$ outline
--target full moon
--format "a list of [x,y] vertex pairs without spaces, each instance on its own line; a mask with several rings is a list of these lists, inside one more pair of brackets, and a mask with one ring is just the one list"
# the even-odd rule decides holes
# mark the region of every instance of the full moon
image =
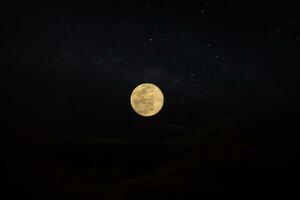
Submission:
[[130,99],[131,105],[134,111],[138,114],[142,116],[147,117],[152,116],[156,114],[162,109],[164,101],[164,97],[162,91],[155,85],[151,83],[144,83],[139,85],[138,85],[133,91]]

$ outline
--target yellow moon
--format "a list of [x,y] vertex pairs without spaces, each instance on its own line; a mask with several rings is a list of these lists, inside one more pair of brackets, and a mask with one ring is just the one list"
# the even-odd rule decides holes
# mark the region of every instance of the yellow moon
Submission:
[[164,101],[164,97],[162,91],[155,85],[151,83],[144,83],[139,85],[138,85],[133,91],[130,99],[131,105],[134,111],[138,114],[142,116],[147,117],[152,116],[156,114],[162,109]]

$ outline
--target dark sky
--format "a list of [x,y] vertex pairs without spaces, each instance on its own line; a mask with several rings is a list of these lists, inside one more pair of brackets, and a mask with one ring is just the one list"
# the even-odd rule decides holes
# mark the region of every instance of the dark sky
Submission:
[[[187,199],[194,195],[200,200],[205,194],[211,197],[232,194],[242,198],[246,196],[263,197],[278,197],[280,193],[286,200],[288,195],[299,194],[297,186],[299,170],[296,166],[299,144],[300,60],[300,10],[298,4],[287,0],[263,1],[259,0],[173,1],[162,0],[108,1],[43,1],[36,3],[25,1],[18,3],[11,0],[0,4],[0,49],[1,107],[2,123],[0,127],[1,141],[5,144],[1,156],[4,163],[3,189],[11,199],[85,199],[131,199],[137,195],[141,199]],[[147,118],[137,115],[130,106],[130,95],[135,86],[148,81],[159,86],[164,93],[165,101],[163,109],[155,116]]]
[[[297,110],[300,73],[298,56],[300,35],[299,30],[299,10],[297,6],[288,1],[274,1],[270,2],[230,0],[226,1],[157,1],[112,1],[93,3],[81,2],[69,4],[60,2],[38,3],[12,3],[2,6],[2,38],[0,63],[4,76],[4,95],[7,99],[4,110],[11,125],[32,126],[37,125],[62,131],[68,126],[78,130],[87,128],[101,130],[105,127],[111,130],[127,128],[134,129],[142,123],[146,126],[156,124],[175,123],[179,120],[196,124],[204,118],[222,115],[231,116],[268,116],[274,113],[293,113]],[[129,96],[134,87],[143,82],[151,82],[157,84],[165,93],[165,106],[159,115],[147,120],[152,123],[145,122],[134,113],[129,104]]]

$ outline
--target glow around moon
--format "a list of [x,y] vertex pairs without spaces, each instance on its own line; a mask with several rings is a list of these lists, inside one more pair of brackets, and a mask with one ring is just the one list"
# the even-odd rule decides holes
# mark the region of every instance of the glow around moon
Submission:
[[164,101],[164,97],[162,92],[156,85],[149,83],[144,83],[142,84],[137,86],[133,91],[130,99],[131,105],[134,111],[140,115],[143,116],[147,117],[152,116],[156,114],[162,109]]

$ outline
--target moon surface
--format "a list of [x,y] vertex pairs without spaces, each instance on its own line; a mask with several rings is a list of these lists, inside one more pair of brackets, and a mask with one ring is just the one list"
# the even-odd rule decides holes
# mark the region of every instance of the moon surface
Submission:
[[130,100],[131,104],[131,105],[134,111],[138,114],[142,116],[147,117],[152,116],[156,114],[162,109],[164,102],[164,97],[162,91],[155,85],[151,83],[144,83],[139,85],[133,90]]

